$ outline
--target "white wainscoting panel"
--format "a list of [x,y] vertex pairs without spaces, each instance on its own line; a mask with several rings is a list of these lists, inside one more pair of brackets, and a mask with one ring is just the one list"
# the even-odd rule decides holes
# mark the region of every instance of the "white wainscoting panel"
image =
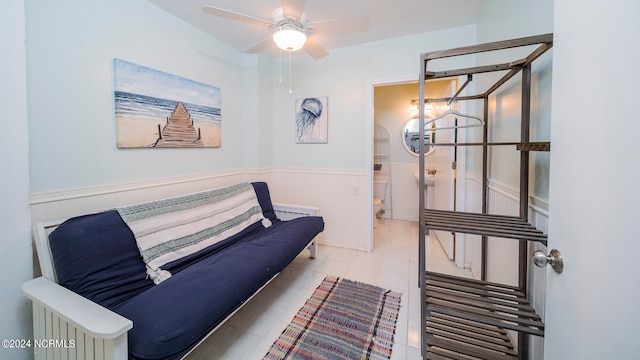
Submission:
[[[529,298],[534,308],[544,321],[545,317],[546,271],[552,271],[550,267],[543,268],[539,268],[532,264],[529,269],[529,278],[528,282],[529,286],[528,293]],[[545,233],[548,231],[548,219],[549,207],[548,202],[535,198],[531,198],[530,203],[530,222],[538,229]],[[535,360],[541,360],[544,356],[544,339],[540,337],[531,336],[531,350],[529,358]],[[529,243],[529,250],[528,254],[532,255],[535,250],[540,250],[548,254],[549,250],[546,246],[536,242]]]
[[[401,220],[418,221],[419,197],[419,185],[415,178],[415,175],[419,169],[417,158],[415,163],[406,163],[396,162],[392,163],[392,185],[391,189],[387,191],[387,199],[391,194],[393,203],[393,218]],[[386,204],[383,204],[383,208],[386,208]]]
[[[518,262],[519,240],[489,237],[487,267],[487,281],[513,285],[518,286]],[[490,179],[488,193],[488,211],[492,214],[519,216],[519,201],[518,190]],[[530,263],[528,278],[528,296],[533,306],[544,321],[544,310],[546,269],[541,269]],[[465,264],[471,268],[475,278],[480,278],[481,240],[480,236],[465,234]],[[529,206],[529,222],[538,229],[546,233],[548,220],[548,202],[534,197],[530,197]],[[470,177],[466,178],[466,211],[481,212],[482,208],[482,184],[480,179]],[[543,338],[531,335],[530,359],[543,359]],[[539,249],[547,253],[546,247],[538,243],[530,242],[528,253],[532,254],[535,250]]]
[[[457,236],[463,235],[465,240],[465,258],[464,260],[465,266],[471,269],[472,273],[476,279],[480,279],[481,269],[481,236],[468,234],[458,234]],[[482,183],[472,178],[467,178],[465,182],[466,191],[465,194],[465,211],[478,213],[482,212]]]
[[32,223],[59,220],[125,205],[215,188],[247,181],[267,181],[273,202],[312,206],[321,208],[319,214],[324,217],[326,225],[325,230],[318,238],[319,242],[343,247],[366,250],[366,217],[371,215],[371,209],[366,209],[366,173],[362,170],[290,169],[263,169],[249,170],[241,169],[229,171],[172,178],[127,183],[31,194],[30,199],[30,208],[32,215]]
[[293,203],[299,205],[314,206],[319,208],[318,214],[324,218],[325,224],[325,231],[318,236],[318,242],[341,247],[366,250],[366,235],[367,217],[372,216],[372,209],[367,209],[366,192],[366,174],[364,170],[316,169],[274,169],[270,175],[271,180],[269,184],[273,201],[281,203]]
[[[391,163],[391,186],[388,188],[383,206],[385,213],[382,217],[410,221],[418,221],[419,194],[420,188],[418,182],[415,177],[419,170],[418,159],[415,163],[395,162]],[[379,177],[374,172],[374,180],[387,178],[384,175]],[[436,166],[430,163],[425,166],[430,169]]]
[[230,185],[245,181],[247,177],[243,170],[232,171],[144,181],[92,187],[88,188],[54,191],[43,193],[31,193],[30,198],[30,207],[33,224],[43,221],[51,221],[65,219],[75,216],[97,212],[115,207],[158,199]]
[[[487,280],[504,284],[518,286],[518,262],[519,240],[489,237],[488,243],[487,264]],[[517,194],[514,190],[490,180],[488,195],[489,214],[519,216],[519,199]]]

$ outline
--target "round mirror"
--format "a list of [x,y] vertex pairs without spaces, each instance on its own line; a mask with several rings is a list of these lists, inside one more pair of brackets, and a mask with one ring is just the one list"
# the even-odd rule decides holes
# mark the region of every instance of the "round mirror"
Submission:
[[[402,132],[402,142],[406,150],[413,156],[418,156],[419,150],[419,114],[416,114],[409,119],[405,125]],[[435,142],[435,131],[427,131],[425,134],[425,155],[432,153],[435,149],[435,147],[429,145]],[[425,119],[432,118],[425,114]]]

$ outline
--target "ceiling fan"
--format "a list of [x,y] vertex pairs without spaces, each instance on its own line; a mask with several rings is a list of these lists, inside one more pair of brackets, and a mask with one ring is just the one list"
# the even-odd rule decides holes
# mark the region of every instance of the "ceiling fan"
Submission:
[[271,20],[264,19],[208,5],[202,7],[203,12],[213,15],[269,28],[272,35],[247,50],[248,53],[258,53],[264,51],[275,43],[280,49],[291,52],[301,49],[317,60],[329,54],[325,48],[313,39],[313,35],[319,33],[356,32],[367,31],[369,24],[368,17],[333,19],[309,22],[304,11],[306,0],[282,0],[282,6],[273,10]]

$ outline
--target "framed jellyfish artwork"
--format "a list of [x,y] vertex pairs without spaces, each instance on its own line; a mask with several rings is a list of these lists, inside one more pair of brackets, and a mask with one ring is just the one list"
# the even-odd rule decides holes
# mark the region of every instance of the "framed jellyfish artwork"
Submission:
[[296,99],[295,104],[296,136],[296,143],[303,144],[326,144],[328,141],[328,97],[313,97],[309,98]]

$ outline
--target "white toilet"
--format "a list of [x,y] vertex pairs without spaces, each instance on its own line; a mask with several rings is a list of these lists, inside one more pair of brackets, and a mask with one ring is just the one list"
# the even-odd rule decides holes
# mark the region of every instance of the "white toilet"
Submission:
[[373,210],[372,212],[373,216],[373,226],[376,227],[378,222],[378,217],[381,212],[383,203],[386,196],[386,193],[388,182],[384,180],[374,180],[374,187]]

